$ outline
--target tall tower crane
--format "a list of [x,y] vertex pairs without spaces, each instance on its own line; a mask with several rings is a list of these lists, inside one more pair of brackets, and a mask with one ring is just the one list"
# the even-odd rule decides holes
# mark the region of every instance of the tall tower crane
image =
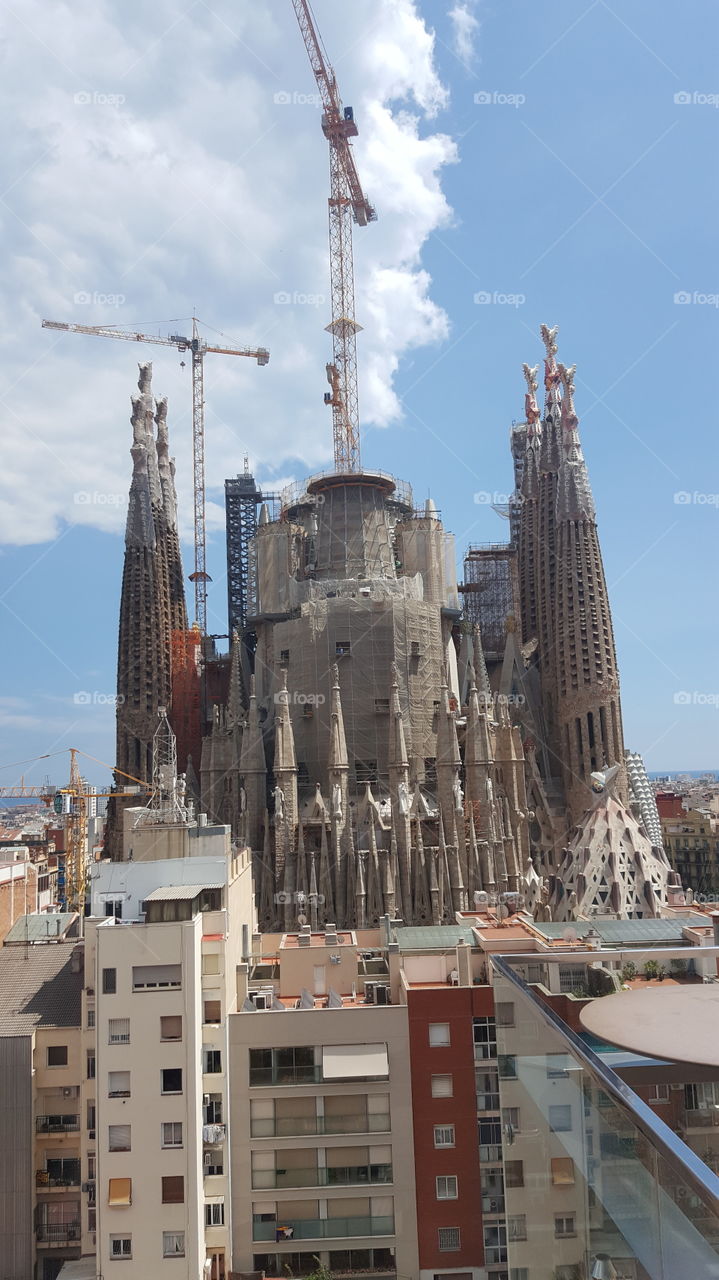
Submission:
[[199,333],[197,319],[192,319],[192,338],[175,334],[162,337],[125,330],[112,326],[89,326],[44,320],[41,327],[75,333],[174,347],[181,352],[190,351],[192,358],[192,396],[194,515],[194,571],[190,576],[195,591],[195,618],[203,636],[207,634],[207,582],[211,580],[206,570],[205,474],[204,381],[204,355],[210,353],[256,358],[257,365],[267,365],[270,352],[264,348],[222,346],[206,342]]
[[349,139],[358,135],[352,107],[343,107],[336,79],[317,30],[308,0],[291,0],[320,92],[323,107],[322,130],[329,143],[330,163],[329,230],[331,301],[332,320],[327,329],[333,336],[333,362],[327,366],[327,375],[332,391],[325,394],[325,403],[332,407],[335,469],[341,472],[358,472],[360,468],[360,450],[357,369],[356,334],[362,329],[355,320],[352,221],[363,227],[377,218],[376,212],[363,193]]

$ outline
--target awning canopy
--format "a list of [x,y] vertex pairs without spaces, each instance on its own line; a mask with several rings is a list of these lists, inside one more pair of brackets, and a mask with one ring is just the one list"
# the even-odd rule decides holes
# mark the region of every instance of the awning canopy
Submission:
[[389,1074],[388,1054],[386,1044],[355,1044],[357,1045],[323,1046],[322,1053],[323,1078],[325,1081],[358,1079],[387,1079]]

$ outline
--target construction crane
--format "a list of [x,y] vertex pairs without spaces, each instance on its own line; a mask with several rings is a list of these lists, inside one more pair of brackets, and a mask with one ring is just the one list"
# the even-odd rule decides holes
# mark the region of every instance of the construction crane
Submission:
[[355,319],[352,221],[363,227],[377,218],[376,212],[363,193],[349,139],[358,135],[352,107],[343,107],[334,71],[329,63],[307,0],[291,0],[320,93],[323,107],[322,130],[329,143],[330,163],[329,230],[331,302],[332,319],[327,329],[333,337],[333,362],[327,366],[327,377],[332,390],[324,396],[325,403],[332,407],[335,469],[339,472],[358,472],[360,468],[360,452],[356,336],[361,329]]
[[189,579],[194,583],[195,603],[195,618],[203,636],[207,634],[207,582],[211,580],[206,570],[205,470],[204,381],[204,356],[208,353],[252,357],[262,366],[269,362],[269,351],[265,348],[222,346],[206,342],[200,335],[197,320],[193,317],[191,338],[176,334],[163,337],[125,330],[112,326],[89,326],[43,320],[42,327],[51,329],[116,339],[174,347],[181,352],[190,351],[192,358],[192,397],[194,516],[194,570]]
[[88,813],[90,801],[105,797],[121,798],[146,794],[152,790],[148,784],[120,770],[115,770],[135,785],[123,791],[97,791],[88,787],[80,772],[77,756],[82,753],[76,748],[70,748],[70,778],[67,786],[58,788],[47,781],[41,786],[27,786],[22,778],[19,785],[0,787],[0,800],[12,798],[40,798],[48,806],[52,805],[56,814],[65,818],[65,861],[58,864],[58,901],[63,910],[84,913],[89,859],[88,838]]

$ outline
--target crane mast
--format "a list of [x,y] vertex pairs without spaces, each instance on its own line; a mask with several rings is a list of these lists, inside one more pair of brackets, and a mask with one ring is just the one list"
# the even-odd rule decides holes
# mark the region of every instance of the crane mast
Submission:
[[130,341],[174,347],[181,352],[190,351],[192,359],[194,530],[194,572],[189,576],[194,585],[195,605],[195,618],[203,636],[207,634],[207,583],[210,579],[206,571],[205,473],[204,376],[204,357],[206,352],[255,358],[258,365],[267,365],[270,353],[264,348],[234,347],[207,343],[200,335],[197,322],[193,317],[191,337],[176,334],[163,337],[106,326],[90,326],[43,320],[42,327],[51,329]]
[[327,367],[327,376],[331,389],[325,396],[325,403],[332,407],[335,469],[340,472],[358,472],[360,468],[360,444],[356,336],[361,329],[355,318],[355,310],[352,223],[364,226],[377,219],[376,211],[364,195],[349,140],[359,134],[351,107],[343,107],[334,71],[329,63],[315,25],[308,0],[291,0],[320,93],[323,107],[322,130],[329,143],[330,164],[329,231],[330,266],[331,322],[327,327],[333,339],[333,360]]

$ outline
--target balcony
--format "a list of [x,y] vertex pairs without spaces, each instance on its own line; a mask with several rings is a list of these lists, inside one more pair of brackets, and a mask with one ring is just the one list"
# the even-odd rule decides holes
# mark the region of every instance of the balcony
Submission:
[[64,1245],[68,1243],[79,1242],[81,1238],[81,1226],[79,1216],[70,1221],[58,1223],[41,1222],[36,1225],[35,1233],[38,1244],[49,1245]]
[[251,1124],[251,1134],[252,1138],[271,1137],[283,1137],[354,1134],[385,1132],[389,1132],[391,1127],[389,1114],[359,1114],[349,1115],[309,1116],[291,1116],[262,1119],[252,1119]]
[[391,1164],[282,1169],[268,1170],[254,1170],[252,1176],[252,1189],[284,1189],[306,1187],[327,1187],[391,1183],[393,1177]]
[[217,1145],[224,1142],[226,1137],[226,1126],[221,1123],[211,1123],[203,1125],[202,1135],[204,1143],[211,1145]]
[[44,1169],[36,1170],[36,1187],[44,1189],[65,1189],[80,1186],[80,1164],[79,1159],[74,1166],[71,1161],[65,1161],[65,1168],[60,1172],[55,1173]]
[[685,1112],[685,1121],[687,1129],[700,1129],[711,1128],[719,1126],[719,1107],[715,1106],[697,1109],[687,1109]]
[[320,1066],[314,1065],[300,1065],[293,1067],[250,1067],[249,1087],[257,1087],[291,1085],[306,1085],[320,1083],[322,1079],[322,1070]]
[[37,1115],[36,1120],[36,1133],[41,1134],[55,1134],[80,1131],[79,1115]]
[[311,1219],[294,1220],[282,1218],[279,1222],[265,1222],[253,1220],[253,1241],[285,1241],[384,1236],[394,1235],[394,1216],[384,1216],[372,1217],[362,1217]]
[[483,1195],[481,1202],[483,1215],[500,1214],[505,1214],[505,1199],[503,1195],[498,1193],[493,1195]]

